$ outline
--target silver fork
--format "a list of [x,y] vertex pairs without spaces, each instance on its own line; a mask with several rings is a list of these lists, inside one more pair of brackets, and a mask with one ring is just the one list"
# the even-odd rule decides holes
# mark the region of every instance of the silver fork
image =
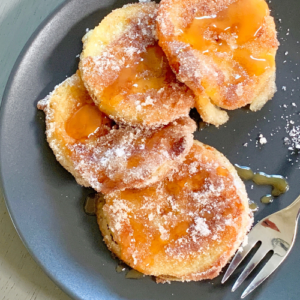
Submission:
[[237,252],[230,264],[222,280],[222,284],[226,281],[254,246],[261,241],[261,245],[235,283],[232,288],[232,293],[236,290],[254,269],[266,255],[268,252],[273,251],[273,254],[266,264],[257,275],[245,290],[241,296],[241,298],[245,298],[250,293],[275,271],[276,268],[282,263],[289,253],[294,243],[297,230],[297,226],[300,209],[300,196],[289,206],[273,214],[268,216],[255,225],[248,235],[248,244],[241,250]]

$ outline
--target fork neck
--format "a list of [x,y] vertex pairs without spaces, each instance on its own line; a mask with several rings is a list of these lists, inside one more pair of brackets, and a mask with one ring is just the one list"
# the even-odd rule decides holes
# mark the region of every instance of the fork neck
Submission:
[[289,216],[290,217],[296,219],[294,220],[298,219],[300,212],[300,196],[298,196],[294,202],[284,209],[282,210],[285,211]]

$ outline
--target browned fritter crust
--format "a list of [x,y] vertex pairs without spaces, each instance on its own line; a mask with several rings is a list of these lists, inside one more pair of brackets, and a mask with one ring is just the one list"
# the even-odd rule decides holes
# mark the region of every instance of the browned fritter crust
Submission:
[[214,149],[194,140],[194,145],[179,169],[163,181],[143,189],[132,189],[111,193],[105,196],[105,202],[99,203],[97,211],[97,220],[105,242],[110,250],[119,258],[133,268],[147,275],[153,275],[157,277],[157,282],[162,282],[175,280],[180,281],[211,279],[217,276],[221,270],[241,244],[253,221],[248,205],[248,200],[244,185],[238,176],[234,168],[223,155]]
[[[204,121],[218,126],[226,122],[229,119],[227,113],[219,108],[230,110],[236,109],[251,103],[250,109],[254,111],[259,110],[274,94],[276,90],[275,81],[275,63],[261,75],[248,75],[237,61],[232,58],[232,54],[223,52],[214,52],[213,56],[209,53],[204,54],[179,38],[181,34],[189,25],[194,20],[195,16],[212,16],[225,9],[237,0],[220,0],[216,1],[200,0],[162,0],[160,3],[157,20],[157,33],[160,45],[166,54],[170,64],[178,79],[188,85],[194,92],[196,96],[196,107]],[[267,10],[266,15],[260,28],[255,38],[237,47],[248,52],[255,56],[264,53],[268,53],[274,59],[278,47],[278,43],[274,21]],[[217,33],[209,32],[204,38],[207,40],[223,39],[232,49],[236,49],[235,37],[228,35],[218,36]],[[242,76],[243,80],[235,80],[237,75]]]
[[[187,86],[178,81],[168,65],[168,61],[163,52],[158,45],[155,33],[155,20],[158,6],[152,2],[127,5],[120,9],[115,10],[103,19],[97,27],[83,38],[83,50],[79,65],[84,83],[99,108],[114,120],[125,124],[144,127],[156,127],[167,124],[180,117],[187,116],[190,110],[194,105],[194,94]],[[144,58],[149,56],[150,63],[143,65],[144,71],[134,69],[139,68],[138,64],[143,64]],[[155,52],[158,60],[149,55],[149,51]],[[127,79],[131,76],[133,81]],[[139,76],[134,80],[134,75]],[[125,87],[118,91],[121,86]]]

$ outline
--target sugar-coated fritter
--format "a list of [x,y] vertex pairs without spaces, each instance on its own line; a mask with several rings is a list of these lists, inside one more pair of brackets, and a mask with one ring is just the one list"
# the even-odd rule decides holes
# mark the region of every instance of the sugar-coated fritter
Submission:
[[117,122],[142,127],[156,127],[167,124],[180,117],[187,116],[190,110],[194,105],[194,94],[188,87],[177,80],[169,65],[165,54],[158,45],[155,33],[155,20],[158,6],[152,2],[127,5],[122,8],[115,10],[105,17],[95,29],[87,33],[83,39],[83,50],[79,65],[84,83],[99,109]]
[[196,95],[196,107],[202,118],[206,122],[219,126],[228,120],[228,113],[222,109],[233,110],[250,104],[250,109],[254,111],[260,110],[266,102],[273,97],[276,90],[275,79],[275,57],[278,45],[274,20],[270,15],[269,9],[265,0],[220,0],[216,1],[206,0],[161,0],[157,20],[157,32],[159,40],[159,44],[167,55],[170,64],[178,79],[190,87]]
[[78,72],[76,74],[68,78],[59,85],[55,87],[53,92],[49,94],[46,98],[38,102],[38,108],[44,111],[46,116],[46,132],[47,140],[57,159],[63,167],[69,171],[75,178],[78,184],[89,187],[90,185],[80,174],[76,168],[76,165],[69,147],[79,142],[84,143],[88,139],[95,139],[108,133],[112,127],[112,121],[104,114],[100,112],[93,102],[85,88]]
[[118,126],[96,107],[86,90],[81,80],[78,72],[58,86],[46,99],[39,102],[38,107],[46,112],[47,139],[57,159],[76,179],[79,184],[92,187],[98,191],[104,193],[126,188],[144,187],[159,180],[163,179],[170,170],[177,167],[182,161],[191,148],[193,141],[193,133],[196,127],[194,121],[187,117],[181,118],[167,125],[153,130],[149,129],[134,128],[127,126]]
[[253,221],[244,184],[238,176],[235,169],[224,156],[213,148],[194,140],[193,147],[178,170],[162,181],[143,189],[129,189],[108,194],[104,196],[105,201],[98,201],[97,210],[97,220],[105,242],[110,250],[119,258],[133,268],[147,275],[155,275],[158,282],[171,281],[185,281],[211,279],[217,276],[241,244]]

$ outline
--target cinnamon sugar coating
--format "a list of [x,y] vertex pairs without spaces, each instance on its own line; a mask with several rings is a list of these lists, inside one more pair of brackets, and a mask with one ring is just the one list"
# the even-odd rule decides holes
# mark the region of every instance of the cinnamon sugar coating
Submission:
[[84,83],[99,109],[116,121],[125,124],[143,127],[158,127],[169,123],[180,117],[187,116],[190,110],[194,105],[194,94],[188,87],[177,80],[175,75],[171,70],[165,55],[158,45],[155,33],[155,20],[157,12],[157,5],[153,2],[127,5],[120,9],[116,9],[102,20],[100,24],[83,38],[83,49],[79,66]]
[[76,179],[79,184],[92,187],[98,191],[105,193],[125,188],[144,187],[164,178],[169,171],[177,167],[182,161],[192,146],[193,134],[196,128],[194,121],[187,117],[181,118],[165,126],[152,130],[113,125],[112,121],[95,107],[81,80],[78,72],[58,86],[47,98],[38,103],[38,108],[45,110],[47,129],[46,133],[48,142],[58,160]]
[[107,193],[112,191],[135,187],[136,188],[145,187],[162,179],[167,175],[170,170],[177,168],[189,151],[192,145],[193,137],[193,133],[196,127],[195,123],[189,117],[184,117],[173,122],[158,129],[144,129],[121,126],[117,129],[113,129],[106,135],[91,143],[79,144],[75,144],[70,147],[77,165],[76,167],[84,179],[87,180],[94,189],[99,192]]
[[247,196],[244,185],[238,176],[234,168],[223,155],[214,149],[194,140],[194,145],[179,169],[160,182],[143,189],[129,189],[112,193],[105,196],[105,202],[99,201],[97,211],[98,223],[106,244],[110,250],[131,267],[147,275],[153,275],[157,277],[157,281],[161,282],[174,280],[183,281],[210,279],[216,277],[241,244],[253,221],[252,214],[249,209]]
[[[72,157],[72,154],[69,150],[69,146],[79,142],[69,135],[66,130],[66,123],[73,114],[81,107],[88,104],[93,105],[93,102],[85,88],[78,72],[60,84],[55,87],[53,91],[44,99],[38,102],[37,107],[45,112],[46,120],[46,135],[49,145],[60,164],[74,176],[78,184],[82,185],[86,187],[90,187],[90,184],[81,176],[76,168],[75,162]],[[100,136],[107,134],[110,130],[112,126],[112,122],[106,115],[99,112],[100,117],[103,122],[95,133],[90,136],[91,139],[96,139]]]
[[188,85],[194,92],[196,96],[196,107],[204,121],[218,126],[228,121],[228,114],[222,109],[231,110],[250,104],[250,109],[254,111],[259,110],[274,94],[276,90],[275,79],[275,57],[278,46],[274,21],[264,0],[221,0],[217,1],[201,0],[162,0],[159,7],[157,21],[157,33],[159,40],[159,44],[167,55],[170,64],[178,79]]

